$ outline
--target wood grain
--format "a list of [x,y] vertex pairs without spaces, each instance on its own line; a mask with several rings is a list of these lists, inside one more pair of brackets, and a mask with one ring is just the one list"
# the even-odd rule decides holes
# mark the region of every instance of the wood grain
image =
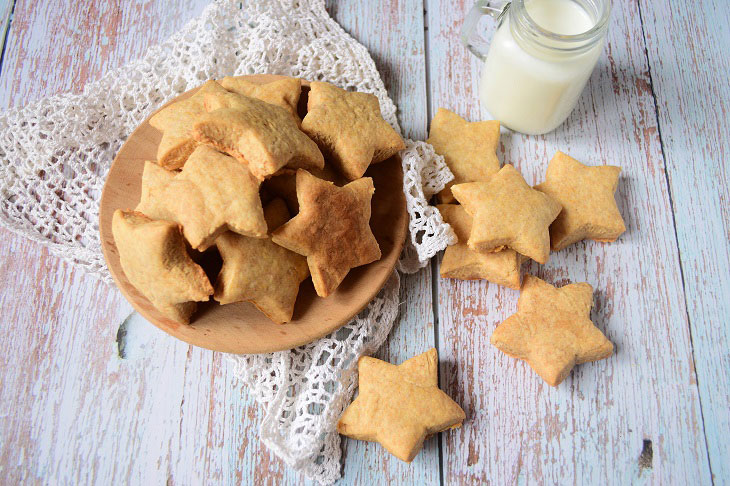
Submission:
[[[730,406],[730,318],[730,229],[730,190],[727,160],[730,155],[730,84],[726,74],[730,69],[726,48],[730,43],[730,13],[726,2],[708,1],[691,3],[662,1],[640,2],[653,90],[656,99],[665,166],[670,184],[689,320],[692,332],[692,341],[710,462],[715,484],[727,483],[730,479]],[[666,46],[680,46],[681,49],[668,50]]]
[[[366,46],[373,57],[390,95],[399,109],[398,117],[405,136],[424,140],[426,134],[427,112],[423,9],[421,0],[407,0],[396,2],[381,0],[365,3],[351,0],[327,1],[327,11],[350,34]],[[348,439],[343,440],[345,449],[342,484],[437,484],[439,480],[439,444],[436,436],[426,441],[422,451],[410,465],[394,458],[378,444]],[[426,268],[413,275],[403,275],[401,282],[401,313],[388,339],[375,356],[388,362],[399,363],[435,346],[430,267]]]
[[64,0],[17,0],[10,34],[8,38],[0,83],[1,99],[10,106],[22,106],[40,97],[68,91],[79,92],[87,82],[100,78],[102,74],[142,55],[147,47],[166,39],[188,20],[197,16],[208,2],[201,0],[192,0],[131,2],[119,0],[101,2]]
[[[6,484],[54,482],[73,484],[95,482],[109,483],[123,476],[136,483],[163,483],[174,477],[173,452],[179,454],[180,433],[189,347],[164,336],[144,343],[149,354],[134,362],[118,359],[115,339],[119,324],[132,310],[116,290],[49,255],[47,250],[0,229],[0,275],[4,284],[0,289],[0,300],[7,322],[0,331],[0,372],[3,377],[0,398],[4,412],[0,415],[0,476]],[[18,2],[8,42],[0,83],[3,107],[25,104],[31,99],[82,86],[110,69],[142,54],[148,43],[157,42],[198,12],[205,2],[180,3],[173,9],[165,2],[149,2],[126,11],[97,11],[87,2]],[[203,404],[220,402],[209,396],[200,398]],[[240,418],[229,417],[229,423],[240,427]],[[162,27],[157,23],[160,16],[170,19]],[[195,372],[186,379],[199,381]]]
[[[440,340],[447,391],[465,405],[468,421],[460,431],[444,436],[444,483],[486,481],[496,478],[505,483],[576,483],[587,477],[594,483],[710,483],[702,422],[671,211],[637,5],[633,2],[615,2],[608,46],[575,112],[563,126],[547,136],[533,137],[504,132],[500,148],[500,160],[515,164],[530,183],[542,182],[549,158],[559,149],[589,164],[618,164],[624,169],[616,199],[629,229],[615,244],[582,242],[552,256],[547,266],[529,265],[527,271],[557,284],[586,281],[596,288],[593,319],[616,345],[616,355],[605,361],[579,366],[560,387],[553,389],[542,382],[526,364],[503,355],[488,343],[493,327],[516,310],[517,292],[484,283],[439,281]],[[472,120],[488,115],[476,104],[479,64],[457,41],[462,18],[471,2],[432,3],[428,13],[432,107],[447,107]],[[645,441],[651,441],[651,461],[639,461]]]
[[[433,303],[429,270],[403,278],[401,317],[377,357],[398,363],[429,348],[438,334],[442,387],[464,407],[469,418],[462,429],[431,439],[411,466],[393,459],[376,444],[345,440],[344,484],[383,484],[583,482],[623,484],[723,484],[730,475],[728,463],[728,299],[728,196],[724,163],[729,138],[727,121],[728,13],[722,1],[708,0],[687,4],[627,0],[616,2],[608,47],[576,111],[564,126],[544,138],[503,133],[499,159],[516,164],[530,182],[541,182],[548,160],[558,148],[589,164],[610,163],[625,167],[617,198],[629,230],[616,244],[581,243],[552,256],[547,266],[530,265],[527,270],[557,284],[586,280],[597,289],[593,319],[617,346],[617,355],[603,362],[581,365],[558,390],[544,386],[526,365],[498,353],[488,342],[493,326],[515,310],[517,292],[481,283],[436,280],[438,300]],[[52,256],[41,247],[0,228],[0,305],[5,317],[0,336],[0,483],[108,483],[125,477],[132,484],[180,483],[300,484],[303,480],[262,446],[257,435],[262,412],[232,373],[223,355],[179,343],[134,314],[122,328],[123,360],[116,343],[118,325],[132,310],[119,293]],[[73,90],[132,59],[165,38],[202,10],[207,0],[121,2],[17,0],[0,73],[0,108],[22,105],[45,95]],[[423,2],[414,0],[362,2],[329,0],[326,7],[333,17],[370,50],[395,101],[406,136],[425,138],[429,106],[450,108],[472,120],[486,116],[475,101],[480,65],[457,43],[461,21],[472,0],[448,1],[428,0],[425,25]],[[439,445],[444,469],[439,471]]]
[[[225,482],[229,483],[300,484],[302,480],[262,445],[257,434],[262,411],[232,374],[223,355],[178,343],[133,313],[120,334],[125,359],[119,358],[115,341],[118,326],[132,310],[119,293],[52,257],[38,246],[0,229],[2,276],[1,302],[13,325],[0,331],[0,372],[4,375],[0,427],[0,445],[0,477],[11,483],[61,479],[73,482],[110,482],[124,476],[133,484]],[[205,1],[122,3],[97,8],[92,2],[19,2],[0,83],[5,106],[16,106],[60,91],[78,90],[87,82],[143,53],[146,47],[164,39],[203,8]],[[402,296],[404,312],[395,327],[391,345],[381,349],[378,356],[397,363],[434,345],[430,272],[404,277]],[[423,56],[422,16],[411,17],[411,4],[404,4],[399,14],[409,22],[393,19],[392,24],[409,28],[378,31],[379,12],[358,13],[358,2],[343,2],[329,7],[336,19],[367,38],[371,48],[385,53],[384,58],[397,59],[402,45],[414,45],[413,59]],[[416,483],[438,481],[438,444],[432,438],[417,465],[409,466],[392,459],[377,445],[347,440],[346,477],[377,483],[384,473]],[[385,81],[398,103],[415,106],[408,118],[400,117],[404,127],[417,137],[425,132],[425,71],[397,65]],[[31,312],[24,295],[32,295],[38,308]],[[44,392],[28,394],[27,389],[34,386]],[[49,427],[33,424],[42,417]],[[22,373],[14,363],[27,363]],[[22,273],[24,285],[13,282]],[[124,431],[124,441],[113,431]],[[61,309],[49,317],[48,309]],[[38,325],[46,326],[39,337]]]

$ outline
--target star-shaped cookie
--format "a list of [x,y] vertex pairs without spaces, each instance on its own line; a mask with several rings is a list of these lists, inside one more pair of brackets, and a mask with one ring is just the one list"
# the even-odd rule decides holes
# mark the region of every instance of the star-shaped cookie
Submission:
[[590,319],[590,312],[593,302],[592,287],[586,283],[570,284],[560,288],[555,287],[534,276],[525,275],[518,303],[518,311],[500,324],[492,334],[491,343],[506,354],[524,360],[551,386],[557,386],[565,379],[574,365],[607,358],[613,354],[613,345],[593,323]]
[[157,156],[157,163],[163,167],[171,170],[183,167],[188,157],[194,150],[198,143],[192,137],[191,131],[196,120],[199,116],[205,113],[204,98],[206,93],[223,93],[227,91],[215,81],[211,80],[203,84],[195,94],[188,99],[174,103],[164,108],[150,118],[149,123],[155,128],[163,132],[162,139],[158,147]]
[[155,221],[140,213],[128,211],[116,210],[112,220],[112,232],[124,274],[133,286],[145,296],[163,314],[173,321],[187,324],[196,308],[196,302],[207,301],[213,289],[203,269],[192,261],[186,250],[185,242],[177,224],[169,221]]
[[496,150],[499,142],[500,130],[500,122],[495,120],[474,122],[468,122],[455,113],[443,108],[439,108],[432,121],[427,143],[431,144],[436,152],[444,157],[445,162],[455,177],[438,195],[440,202],[449,203],[455,201],[450,189],[454,185],[469,182],[485,181],[500,169],[500,163],[496,155]]
[[327,297],[338,287],[351,268],[367,264],[379,259],[381,255],[379,246],[372,232],[369,224],[371,213],[371,199],[375,189],[371,178],[361,178],[342,187],[337,186],[330,182],[319,179],[306,171],[300,169],[296,176],[296,189],[299,206],[299,214],[274,232],[271,237],[275,243],[306,257],[316,292],[320,297]]
[[244,165],[236,160],[205,145],[199,145],[190,156],[182,171],[165,185],[165,176],[160,177],[153,168],[146,166],[143,175],[143,195],[137,210],[154,219],[167,219],[177,222],[182,226],[185,237],[193,248],[203,251],[210,246],[220,234],[228,230],[251,237],[262,238],[267,237],[267,228],[259,195],[259,182]]
[[[227,232],[218,237],[215,243],[224,261],[216,283],[214,298],[222,304],[244,301],[252,302],[256,307],[274,322],[281,324],[291,321],[300,284],[309,274],[306,258],[274,243],[269,238],[261,239],[246,237],[231,232]],[[274,199],[264,210],[269,229],[274,230],[289,220],[289,214],[283,199]]]
[[459,184],[452,187],[452,193],[474,220],[468,243],[469,248],[481,252],[490,252],[508,247],[542,264],[547,261],[550,249],[549,225],[554,221],[561,209],[560,204],[551,197],[530,187],[516,169],[511,164],[507,164],[485,182],[476,182]]
[[193,137],[198,141],[212,146],[223,152],[227,153],[247,165],[249,169],[259,180],[263,180],[285,166],[292,168],[323,168],[324,159],[316,144],[300,130],[295,120],[287,110],[254,98],[227,92],[225,93],[211,93],[205,96],[205,107],[209,112],[199,117],[193,128]]
[[141,199],[135,210],[155,219],[170,220],[175,218],[166,209],[164,203],[164,189],[175,177],[177,173],[165,169],[156,163],[149,161],[145,161],[142,178],[141,189]]
[[548,166],[545,182],[534,187],[551,196],[562,205],[562,210],[550,228],[552,251],[557,251],[586,238],[604,242],[615,241],[626,229],[614,197],[621,168],[616,166],[587,166],[561,152],[557,152]]
[[526,258],[513,250],[505,249],[497,252],[485,253],[476,252],[468,247],[467,242],[472,226],[472,219],[461,205],[438,205],[437,207],[446,223],[450,224],[459,239],[457,243],[446,248],[440,267],[440,275],[444,278],[452,278],[468,280],[483,279],[514,289],[520,289],[521,265]]
[[326,82],[312,82],[308,100],[308,111],[302,122],[302,130],[316,141],[323,153],[327,154],[340,172],[351,181],[362,177],[370,164],[384,161],[405,147],[404,141],[396,131],[382,118],[378,98],[371,94],[347,91]]
[[402,363],[398,366],[370,357],[361,357],[358,362],[359,380],[359,394],[342,415],[337,425],[338,433],[360,440],[377,441],[392,454],[403,461],[411,462],[420,450],[426,437],[450,428],[459,427],[465,418],[464,412],[451,398],[438,388],[438,356],[435,348]]
[[[279,197],[284,200],[291,214],[298,214],[299,208],[296,192],[296,170],[282,169],[278,173],[264,181],[262,184],[262,190],[265,190],[274,197]],[[322,169],[315,169],[308,171],[317,178],[332,182],[338,186],[344,186],[348,181],[336,171],[332,167],[329,163]]]
[[298,116],[297,109],[301,92],[301,80],[296,78],[285,78],[263,84],[254,83],[248,80],[243,76],[234,77],[228,76],[220,80],[219,84],[227,90],[240,95],[256,98],[267,103],[279,106],[285,109],[294,117],[297,122],[301,121]]

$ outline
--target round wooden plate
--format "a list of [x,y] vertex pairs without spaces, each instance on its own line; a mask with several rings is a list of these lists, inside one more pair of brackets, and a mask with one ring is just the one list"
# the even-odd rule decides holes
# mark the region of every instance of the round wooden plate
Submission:
[[[130,136],[117,155],[110,169],[102,194],[100,206],[100,233],[103,252],[112,277],[123,294],[136,310],[152,323],[173,336],[194,345],[218,351],[234,353],[263,353],[289,349],[312,341],[328,334],[345,324],[374,298],[391,274],[404,244],[408,220],[402,186],[403,177],[400,160],[396,157],[370,167],[366,175],[373,178],[376,190],[372,200],[371,227],[382,251],[382,258],[378,261],[352,270],[334,293],[326,298],[317,297],[310,278],[301,284],[292,322],[282,325],[274,324],[250,303],[220,305],[214,301],[201,304],[190,325],[179,324],[161,315],[144,296],[131,285],[123,273],[111,230],[112,215],[116,209],[133,209],[140,201],[142,172],[145,160],[155,160],[161,134],[145,120]],[[281,78],[273,75],[253,75],[248,77],[251,81],[263,84]],[[190,97],[197,89],[183,94],[172,102]]]

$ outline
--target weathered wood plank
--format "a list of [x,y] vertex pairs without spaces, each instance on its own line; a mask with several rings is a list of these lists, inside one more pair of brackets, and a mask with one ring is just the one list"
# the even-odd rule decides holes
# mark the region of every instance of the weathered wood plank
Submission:
[[[597,291],[593,319],[616,345],[617,353],[609,360],[580,366],[557,390],[545,385],[524,363],[505,356],[488,343],[494,326],[515,311],[518,292],[482,283],[439,281],[440,340],[446,389],[465,405],[468,421],[461,430],[443,436],[445,483],[484,481],[499,483],[578,483],[588,477],[592,483],[619,484],[648,483],[710,483],[695,374],[672,219],[638,10],[635,2],[615,2],[608,46],[577,108],[566,124],[547,136],[535,137],[504,133],[499,154],[501,161],[514,163],[531,183],[542,182],[548,161],[558,148],[589,164],[614,163],[624,168],[617,197],[629,230],[616,244],[581,243],[554,255],[546,266],[530,265],[526,270],[557,284],[587,280]],[[450,108],[472,120],[487,115],[477,104],[479,63],[458,42],[461,22],[472,1],[429,3],[428,17],[432,106]]]
[[[125,476],[133,483],[164,483],[185,471],[174,466],[182,444],[181,431],[192,418],[185,400],[191,383],[200,383],[202,374],[186,373],[186,364],[193,370],[201,361],[188,345],[173,340],[145,322],[141,324],[149,339],[137,339],[137,350],[124,360],[117,357],[115,338],[119,324],[132,310],[117,291],[50,256],[43,248],[2,230],[0,234],[0,273],[3,282],[0,297],[7,321],[0,331],[0,372],[3,376],[1,401],[4,412],[0,418],[0,475],[9,483],[31,482],[108,483]],[[79,89],[84,83],[142,54],[147,45],[161,40],[199,11],[206,2],[183,2],[171,7],[168,2],[148,2],[123,9],[104,6],[99,10],[89,2],[21,2],[17,5],[0,84],[3,106],[21,105],[35,98],[70,89]],[[228,416],[233,444],[243,444],[240,417]],[[201,414],[208,414],[209,403],[220,404],[209,396],[195,396],[187,402],[197,404]],[[213,374],[228,383],[232,379],[224,373]],[[244,401],[239,395],[231,408]],[[159,18],[168,19],[160,26]]]
[[[328,13],[351,35],[366,46],[373,57],[390,95],[399,109],[398,118],[406,137],[425,139],[427,118],[423,9],[422,0],[409,0],[398,2],[383,0],[365,3],[353,0],[327,2]],[[343,482],[350,484],[436,484],[439,480],[438,441],[433,437],[425,445],[424,449],[411,464],[406,464],[391,456],[380,445],[347,439],[344,443],[345,450],[344,459]],[[435,342],[431,294],[431,276],[429,267],[416,274],[402,277],[401,313],[388,340],[375,356],[390,362],[399,363],[434,346]]]
[[[651,73],[651,81],[657,102],[660,132],[671,191],[694,351],[694,362],[697,373],[710,462],[715,484],[726,484],[730,479],[730,407],[730,329],[727,324],[730,320],[730,235],[730,192],[727,160],[730,155],[730,83],[727,76],[730,64],[726,49],[730,42],[730,16],[725,2],[708,0],[703,2],[679,3],[665,1],[640,3]],[[677,50],[666,46],[682,46]]]
[[124,1],[102,2],[62,0],[17,0],[11,32],[8,38],[0,83],[0,98],[4,106],[22,106],[40,97],[68,91],[80,91],[84,84],[99,78],[104,73],[144,54],[146,48],[167,38],[188,20],[199,14],[208,2],[200,0],[129,2]]
[[[0,372],[3,377],[0,422],[0,476],[12,483],[60,480],[74,483],[109,482],[124,476],[136,484],[225,482],[234,483],[298,484],[302,481],[260,443],[257,434],[262,411],[234,376],[222,355],[190,347],[167,336],[135,315],[125,326],[125,359],[118,358],[115,340],[118,325],[132,310],[118,293],[49,255],[43,248],[0,229],[0,275],[3,282],[0,297],[5,314],[12,323],[0,328]],[[0,81],[2,107],[16,106],[59,92],[81,89],[85,83],[142,54],[146,47],[164,39],[206,5],[206,1],[148,2],[141,4],[97,5],[93,3],[18,1]],[[376,62],[386,73],[386,84],[399,104],[413,107],[401,121],[408,135],[422,137],[425,133],[425,75],[421,61],[423,53],[422,7],[420,1],[402,4],[388,29],[381,29],[380,15],[355,1],[328,6],[333,15],[376,53]],[[391,337],[391,346],[382,349],[378,356],[397,363],[434,345],[430,272],[404,278],[402,295],[404,312]],[[438,480],[437,442],[431,439],[418,462],[408,467],[394,460],[376,446],[354,441],[347,443],[346,478],[380,481],[385,476],[432,483]],[[420,70],[400,63],[400,54],[405,47]],[[29,307],[26,296],[33,295],[34,305]]]

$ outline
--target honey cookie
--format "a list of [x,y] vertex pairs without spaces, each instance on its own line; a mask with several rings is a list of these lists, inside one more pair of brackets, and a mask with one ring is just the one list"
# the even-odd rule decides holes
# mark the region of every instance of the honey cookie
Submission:
[[282,108],[254,98],[227,92],[210,94],[205,97],[205,105],[208,112],[199,117],[193,128],[193,136],[197,141],[211,146],[234,157],[248,166],[249,170],[261,181],[286,166],[290,168],[323,168],[324,159],[316,144],[300,130],[290,113]]
[[173,170],[183,167],[189,156],[195,149],[197,144],[191,133],[197,118],[206,112],[204,104],[204,98],[207,93],[223,93],[227,91],[215,81],[211,80],[203,84],[196,93],[187,99],[176,102],[164,108],[150,118],[149,124],[163,133],[157,152],[157,163],[166,169]]
[[380,259],[381,254],[379,246],[372,232],[369,224],[371,213],[371,199],[375,189],[371,178],[362,178],[341,187],[315,177],[306,171],[300,169],[296,176],[296,189],[299,206],[299,214],[272,234],[272,240],[277,244],[306,257],[316,292],[320,297],[327,297],[336,289],[351,269]]
[[500,169],[500,163],[496,154],[500,133],[500,122],[495,120],[472,122],[468,122],[458,115],[444,108],[439,108],[432,121],[427,143],[432,145],[437,154],[442,155],[454,178],[438,195],[440,203],[454,203],[454,198],[450,190],[453,185],[469,182],[485,181]]
[[506,354],[526,361],[540,377],[552,386],[557,386],[564,380],[575,365],[607,358],[613,354],[613,345],[593,323],[590,319],[590,313],[593,303],[593,289],[588,283],[571,284],[557,288],[534,276],[525,275],[518,303],[518,311],[500,324],[492,334],[491,343]]
[[440,277],[469,280],[484,279],[497,284],[515,289],[520,289],[521,265],[526,258],[513,250],[509,249],[488,253],[481,253],[468,248],[467,242],[472,226],[472,219],[461,205],[438,205],[437,207],[445,222],[451,225],[458,239],[457,243],[446,248],[440,267]]
[[323,152],[329,156],[336,167],[349,181],[362,177],[370,164],[384,161],[406,147],[403,139],[381,116],[379,101],[375,95],[365,93],[349,92],[326,82],[312,82],[308,100],[308,112],[302,122],[302,128],[317,144]]
[[476,182],[459,184],[452,187],[452,193],[474,220],[468,242],[469,248],[481,252],[497,251],[507,247],[540,263],[546,263],[550,249],[549,225],[554,221],[561,209],[560,204],[551,197],[530,187],[516,169],[511,164],[507,164],[485,182]]
[[410,463],[420,450],[426,437],[461,425],[465,417],[464,411],[451,398],[438,388],[438,358],[436,349],[432,349],[408,360],[397,366],[371,357],[361,357],[358,362],[359,382],[359,394],[344,412],[337,425],[338,433],[360,440],[376,441],[397,458]]
[[190,156],[182,171],[165,185],[152,186],[152,176],[148,174],[150,168],[146,167],[143,176],[143,189],[146,181],[148,186],[137,209],[153,219],[167,219],[177,222],[182,226],[185,237],[193,248],[202,251],[211,246],[219,235],[228,230],[251,237],[263,238],[267,237],[267,228],[259,195],[259,182],[250,172],[247,167],[236,160],[205,145],[200,145]]
[[[216,282],[214,299],[223,304],[244,301],[251,302],[272,321],[281,324],[291,321],[300,284],[309,274],[306,258],[274,243],[270,238],[262,239],[246,237],[228,231],[216,239],[216,245],[224,262]],[[264,210],[269,229],[273,231],[289,220],[289,213],[283,199],[274,199]]]
[[219,84],[228,91],[241,95],[255,98],[270,104],[278,106],[288,111],[295,119],[299,123],[301,122],[297,112],[297,108],[301,92],[301,80],[296,78],[285,78],[262,84],[254,83],[246,79],[246,76],[227,76],[220,80]]
[[175,322],[187,324],[195,310],[198,302],[207,301],[213,289],[203,269],[192,261],[186,250],[185,242],[178,224],[168,221],[155,221],[138,212],[115,210],[112,221],[112,232],[122,268],[127,279],[141,293],[164,315]]
[[561,152],[557,152],[548,166],[545,182],[534,187],[557,200],[562,206],[562,210],[555,221],[550,225],[551,244],[553,251],[558,251],[585,238],[603,242],[614,242],[626,229],[625,224],[616,204],[615,193],[621,168],[616,166],[587,166]]

